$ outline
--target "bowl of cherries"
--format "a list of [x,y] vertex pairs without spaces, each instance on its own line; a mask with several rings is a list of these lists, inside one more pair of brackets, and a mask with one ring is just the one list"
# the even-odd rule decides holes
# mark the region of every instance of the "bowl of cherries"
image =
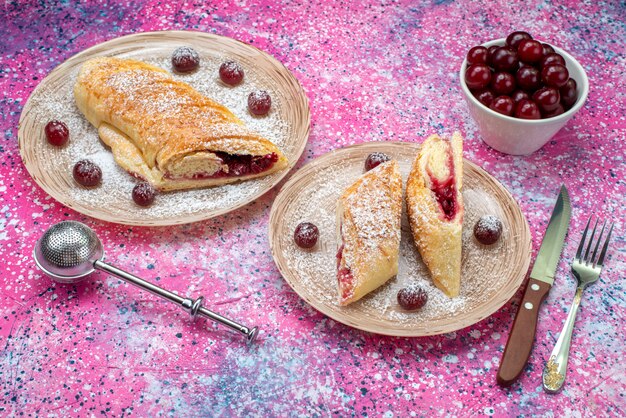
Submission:
[[571,55],[559,48],[535,39],[528,32],[516,31],[504,38],[491,41],[471,48],[463,61],[460,72],[461,86],[471,114],[477,123],[484,141],[493,148],[504,153],[516,155],[526,155],[538,150],[556,134],[583,105],[588,95],[589,83],[584,69]]

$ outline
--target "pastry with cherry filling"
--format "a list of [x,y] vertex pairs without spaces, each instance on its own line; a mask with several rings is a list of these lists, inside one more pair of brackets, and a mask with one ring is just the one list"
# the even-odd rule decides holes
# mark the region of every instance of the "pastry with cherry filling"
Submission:
[[397,274],[400,242],[402,199],[402,181],[397,161],[391,160],[381,164],[362,175],[356,182],[346,189],[338,201],[337,212],[338,235],[340,239],[337,257],[337,273],[339,300],[340,305],[347,305],[360,299],[385,283]]
[[134,176],[146,180],[159,190],[177,190],[219,185],[261,177],[287,168],[288,160],[275,145],[250,129],[227,108],[200,93],[188,84],[174,79],[167,71],[140,61],[107,57],[99,57],[87,61],[82,65],[74,90],[76,104],[89,122],[97,128],[100,138],[110,147],[117,163]]
[[464,211],[464,205],[461,191],[462,187],[463,168],[462,147],[463,139],[457,131],[449,141],[436,135],[429,136],[422,145],[413,165],[407,181],[406,196],[407,210],[412,233],[417,247],[424,262],[430,271],[434,284],[449,297],[459,296],[461,275],[462,226]]

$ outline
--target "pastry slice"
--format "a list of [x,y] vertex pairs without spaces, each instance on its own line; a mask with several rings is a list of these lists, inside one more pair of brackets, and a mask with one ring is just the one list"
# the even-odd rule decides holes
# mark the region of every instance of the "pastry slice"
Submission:
[[144,179],[160,190],[176,190],[219,185],[264,176],[286,168],[289,163],[281,151],[272,143],[251,130],[228,109],[198,92],[186,83],[176,80],[165,70],[136,60],[102,57],[89,60],[82,65],[74,89],[76,104],[88,121],[97,128],[100,138],[110,147],[118,164],[133,175]]
[[340,305],[346,305],[358,300],[370,292],[376,289],[397,274],[400,239],[402,200],[402,181],[397,162],[392,160],[381,164],[363,175],[353,184],[345,190],[338,202],[337,211],[339,246],[337,257],[337,273],[339,300]]
[[462,227],[464,208],[461,190],[463,173],[462,143],[463,139],[457,131],[449,141],[436,135],[429,136],[422,146],[414,162],[407,181],[406,194],[407,211],[413,236],[421,256],[431,274],[434,284],[449,297],[458,296],[460,288],[461,269]]

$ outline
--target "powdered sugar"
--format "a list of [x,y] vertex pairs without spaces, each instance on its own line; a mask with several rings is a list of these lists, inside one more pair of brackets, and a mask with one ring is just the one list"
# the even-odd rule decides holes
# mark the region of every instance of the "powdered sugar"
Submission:
[[[415,247],[406,214],[407,209],[403,207],[401,237],[399,272],[397,276],[364,298],[345,307],[338,306],[336,270],[336,256],[338,238],[335,206],[342,193],[362,172],[362,164],[346,162],[315,172],[314,187],[306,188],[290,203],[291,207],[285,220],[288,224],[286,231],[293,231],[298,223],[305,221],[316,223],[320,232],[320,239],[317,246],[310,250],[303,250],[297,247],[288,234],[280,238],[287,264],[297,275],[301,294],[308,300],[316,300],[356,322],[366,318],[386,324],[391,328],[408,329],[424,327],[426,323],[435,326],[440,322],[467,315],[489,301],[504,284],[507,274],[502,273],[501,261],[507,257],[508,247],[503,243],[512,238],[505,222],[500,242],[488,247],[478,244],[473,237],[472,230],[475,223],[481,215],[492,214],[504,220],[503,205],[478,185],[466,180],[466,188],[463,192],[465,207],[465,216],[463,232],[462,275],[460,294],[457,298],[449,298],[433,284],[428,270]],[[404,311],[397,302],[397,292],[405,286],[419,286],[428,293],[428,303],[419,311]],[[399,161],[405,181],[412,161]]]
[[[268,178],[264,178],[210,188],[159,194],[151,207],[141,208],[132,201],[131,192],[137,180],[127,173],[116,164],[110,151],[99,139],[96,129],[85,118],[75,105],[73,89],[79,68],[75,67],[62,84],[48,84],[37,90],[30,99],[36,124],[41,126],[42,136],[36,139],[36,147],[46,147],[45,152],[51,158],[43,158],[40,163],[46,172],[59,177],[67,185],[67,194],[79,207],[102,208],[110,215],[123,221],[136,216],[145,219],[182,219],[187,215],[239,206],[268,188]],[[201,93],[224,105],[252,129],[275,144],[287,155],[293,152],[292,127],[280,117],[280,109],[286,105],[281,95],[274,90],[273,82],[264,72],[253,67],[247,67],[245,80],[234,88],[221,82],[218,73],[219,65],[229,58],[203,54],[199,69],[189,74],[180,74],[173,72],[171,61],[171,50],[157,51],[149,48],[148,52],[137,51],[119,57],[139,59],[167,70],[174,78],[188,83]],[[102,185],[92,189],[85,189],[75,184],[71,177],[71,170],[76,161],[86,158],[99,165],[103,173]],[[64,147],[59,148],[48,145],[43,136],[43,127],[51,119],[57,119],[66,123],[70,131],[70,142]],[[273,97],[272,111],[262,117],[252,116],[247,109],[247,95],[254,90],[267,90]],[[172,95],[171,99],[149,104],[156,114],[163,114],[174,111],[177,101],[185,100]],[[133,91],[132,80],[114,77],[109,81],[135,95],[135,100],[141,100],[140,92]],[[267,177],[276,178],[284,173],[278,173]]]
[[195,60],[199,60],[200,58],[198,52],[194,49],[190,47],[186,46],[182,46],[175,49],[172,54],[171,59],[173,61],[183,59],[188,57]]
[[[380,166],[363,176],[354,192],[346,196],[342,205],[350,210],[351,221],[356,228],[359,240],[358,244],[376,248],[388,239],[398,243],[399,237],[399,231],[397,227],[397,216],[399,208],[393,201],[393,186],[387,184],[388,178],[376,175],[386,166]],[[350,259],[350,252],[345,248],[346,265],[350,268],[355,260]],[[397,190],[401,190],[401,186],[396,184]]]

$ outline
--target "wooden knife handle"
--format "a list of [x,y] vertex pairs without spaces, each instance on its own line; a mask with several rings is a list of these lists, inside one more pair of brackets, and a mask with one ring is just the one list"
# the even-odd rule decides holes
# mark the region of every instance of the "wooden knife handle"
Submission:
[[541,304],[552,286],[547,283],[530,278],[528,282],[518,311],[511,330],[507,344],[504,351],[497,375],[497,382],[502,386],[509,386],[519,377],[525,366],[531,352],[535,336],[539,309]]

